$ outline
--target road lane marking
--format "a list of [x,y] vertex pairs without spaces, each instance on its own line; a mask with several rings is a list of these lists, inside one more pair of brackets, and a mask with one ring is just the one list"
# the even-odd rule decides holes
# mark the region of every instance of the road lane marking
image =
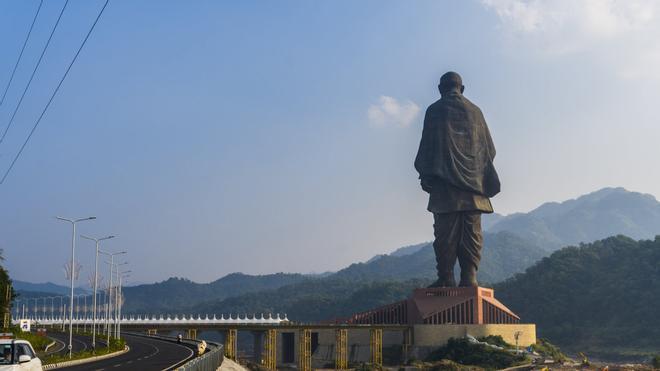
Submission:
[[194,351],[190,348],[186,346],[176,343],[170,343],[177,346],[182,347],[190,351],[190,355],[188,356],[184,359],[176,363],[169,366],[162,370],[160,371],[164,371],[172,369],[182,364],[184,364],[190,359],[194,357]]

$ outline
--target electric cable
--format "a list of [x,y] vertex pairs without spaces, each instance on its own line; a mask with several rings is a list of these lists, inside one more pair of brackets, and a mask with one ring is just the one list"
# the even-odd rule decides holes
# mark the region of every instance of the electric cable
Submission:
[[22,47],[15,65],[11,74],[9,80],[1,98],[0,99],[0,106],[2,106],[12,82],[23,55],[25,49],[29,39],[37,18],[40,12],[41,8],[43,4],[43,0],[40,0],[39,5],[33,19],[27,35]]
[[14,111],[13,112],[9,122],[6,127],[0,139],[0,145],[4,140],[8,131],[13,123],[15,117],[22,104],[24,98],[39,67],[42,61],[46,51],[59,24],[63,14],[69,1],[70,0],[66,0],[60,12],[56,22],[44,47],[38,60],[38,61],[33,70],[29,80]]
[[31,138],[51,104],[69,73],[71,69],[89,38],[94,29],[107,6],[110,0],[106,0],[104,4],[81,44],[76,53],[59,82],[41,113],[23,144],[0,181],[0,185],[3,184],[9,174]]

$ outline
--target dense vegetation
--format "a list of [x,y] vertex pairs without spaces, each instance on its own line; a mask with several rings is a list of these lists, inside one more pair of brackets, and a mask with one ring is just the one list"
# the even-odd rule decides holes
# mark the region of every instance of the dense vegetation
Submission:
[[[5,314],[10,313],[11,309],[11,302],[15,296],[15,293],[12,286],[12,282],[7,272],[1,264],[0,266],[0,325],[4,327],[5,326],[4,322],[6,317]],[[3,252],[0,248],[0,263],[4,260],[3,256]]]
[[660,326],[657,321],[660,305],[660,236],[652,240],[635,241],[627,237],[618,236],[575,247],[567,247],[542,260],[525,272],[495,286],[498,298],[527,322],[537,323],[538,335],[544,337],[566,349],[604,355],[655,352],[660,348]]

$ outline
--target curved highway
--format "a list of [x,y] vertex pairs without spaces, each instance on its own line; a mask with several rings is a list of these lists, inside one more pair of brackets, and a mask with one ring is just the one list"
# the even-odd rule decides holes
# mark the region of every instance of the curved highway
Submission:
[[160,371],[174,369],[193,357],[195,353],[191,347],[181,344],[160,340],[143,337],[127,335],[122,335],[130,349],[127,353],[104,360],[65,368],[67,370],[77,371],[90,370],[102,371],[103,370],[111,370],[116,371],[127,370]]
[[[46,335],[57,343],[50,348],[46,354],[47,355],[58,353],[64,354],[68,353],[68,349],[67,349],[69,337],[68,333],[58,332],[50,332]],[[77,352],[92,349],[92,344],[91,337],[87,336],[78,335],[74,334],[72,340],[73,352]],[[100,339],[97,338],[97,343],[98,341],[100,345]]]

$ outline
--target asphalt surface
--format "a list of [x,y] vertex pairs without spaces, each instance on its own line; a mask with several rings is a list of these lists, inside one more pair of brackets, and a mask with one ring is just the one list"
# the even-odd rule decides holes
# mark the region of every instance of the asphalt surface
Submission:
[[126,370],[156,371],[169,370],[179,366],[184,362],[193,357],[195,353],[191,347],[181,344],[131,335],[122,335],[130,349],[127,353],[104,360],[65,368],[66,370],[75,371],[92,370],[96,371],[109,370],[117,371]]
[[[48,337],[53,339],[56,343],[56,344],[47,350],[46,355],[54,354],[57,353],[64,354],[68,353],[68,343],[69,337],[68,333],[56,332],[50,332],[46,334]],[[78,335],[73,334],[72,342],[73,352],[77,352],[92,349],[92,344],[91,337]],[[97,344],[101,340],[97,338]],[[101,343],[105,345],[105,342]]]

